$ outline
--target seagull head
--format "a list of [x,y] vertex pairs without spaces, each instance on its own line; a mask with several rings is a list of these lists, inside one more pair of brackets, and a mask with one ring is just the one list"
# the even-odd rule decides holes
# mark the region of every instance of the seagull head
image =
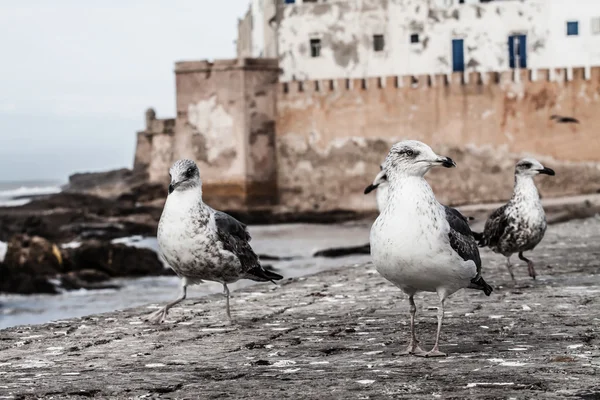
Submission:
[[364,193],[365,194],[367,194],[376,189],[381,185],[387,183],[387,178],[386,173],[383,168],[383,165],[380,165],[380,171],[377,175],[374,180],[370,185],[365,188]]
[[456,167],[455,163],[451,158],[438,155],[427,144],[414,140],[406,140],[394,144],[390,150],[383,165],[383,171],[386,171],[388,178],[392,174],[399,174],[413,176],[424,176],[432,167],[441,166],[448,168]]
[[170,168],[169,173],[171,179],[168,191],[169,191],[169,195],[175,191],[183,191],[201,187],[201,181],[198,167],[194,161],[187,159],[183,159],[175,162]]
[[544,174],[553,176],[555,175],[555,171],[549,168],[544,167],[540,162],[532,158],[524,158],[517,163],[515,169],[515,175],[520,176],[528,176],[532,177],[539,174]]

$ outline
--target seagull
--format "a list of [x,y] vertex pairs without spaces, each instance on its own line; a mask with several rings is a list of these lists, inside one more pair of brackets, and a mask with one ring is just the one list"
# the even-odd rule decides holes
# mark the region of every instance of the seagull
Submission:
[[387,201],[388,189],[388,185],[387,178],[383,169],[383,165],[380,165],[380,171],[377,175],[372,183],[364,189],[364,194],[367,194],[376,189],[377,189],[376,195],[376,199],[379,212],[382,212],[386,205]]
[[[371,253],[374,265],[382,276],[397,286],[409,296],[411,336],[407,349],[401,353],[427,357],[446,356],[439,349],[439,340],[444,314],[444,300],[462,287],[482,290],[488,297],[494,289],[481,277],[481,261],[476,241],[465,217],[455,209],[441,205],[436,199],[424,176],[432,167],[441,166],[448,168],[457,166],[451,158],[438,156],[427,144],[413,140],[405,140],[393,145],[382,166],[389,182],[388,203],[372,226],[370,235]],[[419,347],[414,328],[416,308],[413,295],[421,291],[438,293],[440,303],[437,316],[438,324],[435,344],[431,351],[425,352]]]
[[175,162],[169,170],[171,179],[168,196],[159,222],[157,238],[161,254],[167,263],[181,279],[181,291],[179,297],[149,317],[150,322],[159,323],[164,321],[170,308],[185,299],[188,285],[200,284],[204,281],[214,281],[222,284],[226,298],[226,317],[231,320],[228,285],[241,279],[248,279],[259,282],[281,280],[281,276],[262,267],[257,256],[249,244],[251,238],[245,225],[229,215],[211,208],[202,201],[202,183],[197,165],[192,160],[184,159]]
[[539,162],[532,158],[524,158],[517,163],[515,169],[515,180],[513,196],[508,203],[494,211],[487,220],[478,245],[482,247],[486,246],[496,253],[503,254],[506,258],[506,265],[512,279],[515,280],[510,260],[511,254],[518,253],[519,258],[528,264],[529,276],[535,279],[536,275],[533,262],[524,256],[523,252],[532,250],[539,244],[543,237],[547,226],[545,213],[541,203],[539,194],[532,177],[540,174],[555,175],[555,171],[545,167]]
[[581,123],[577,119],[573,117],[569,117],[557,115],[552,115],[550,118],[550,120],[554,120],[559,123],[574,123],[578,124]]

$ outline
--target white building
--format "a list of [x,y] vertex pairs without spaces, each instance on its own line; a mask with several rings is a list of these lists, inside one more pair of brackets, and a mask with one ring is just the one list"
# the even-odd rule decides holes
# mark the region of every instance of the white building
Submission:
[[278,57],[283,71],[281,81],[312,79],[355,78],[449,73],[455,71],[500,71],[512,68],[558,68],[600,66],[600,0],[305,0],[253,0],[246,21],[250,28],[250,41],[248,30],[239,32],[240,42],[250,42],[250,51],[238,51],[239,56],[262,57]]

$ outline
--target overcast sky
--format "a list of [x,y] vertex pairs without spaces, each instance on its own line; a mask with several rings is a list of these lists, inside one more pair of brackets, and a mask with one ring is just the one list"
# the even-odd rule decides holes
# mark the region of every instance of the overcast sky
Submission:
[[234,57],[237,20],[247,9],[249,0],[104,0],[98,1],[64,0],[0,0],[0,180],[45,179],[65,179],[73,172],[104,170],[132,166],[136,130],[144,129],[144,111],[150,106],[156,109],[158,117],[174,117],[175,96],[173,67],[175,61]]

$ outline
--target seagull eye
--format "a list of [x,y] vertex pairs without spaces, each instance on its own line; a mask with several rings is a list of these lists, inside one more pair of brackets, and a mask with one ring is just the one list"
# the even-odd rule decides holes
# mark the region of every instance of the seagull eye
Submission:
[[185,174],[187,178],[191,178],[193,175],[193,168],[189,168],[186,172],[186,174]]
[[406,149],[404,153],[408,156],[410,157],[414,156],[414,151],[410,149]]
[[532,167],[532,164],[530,163],[525,163],[521,164],[522,167],[526,169],[528,169]]

